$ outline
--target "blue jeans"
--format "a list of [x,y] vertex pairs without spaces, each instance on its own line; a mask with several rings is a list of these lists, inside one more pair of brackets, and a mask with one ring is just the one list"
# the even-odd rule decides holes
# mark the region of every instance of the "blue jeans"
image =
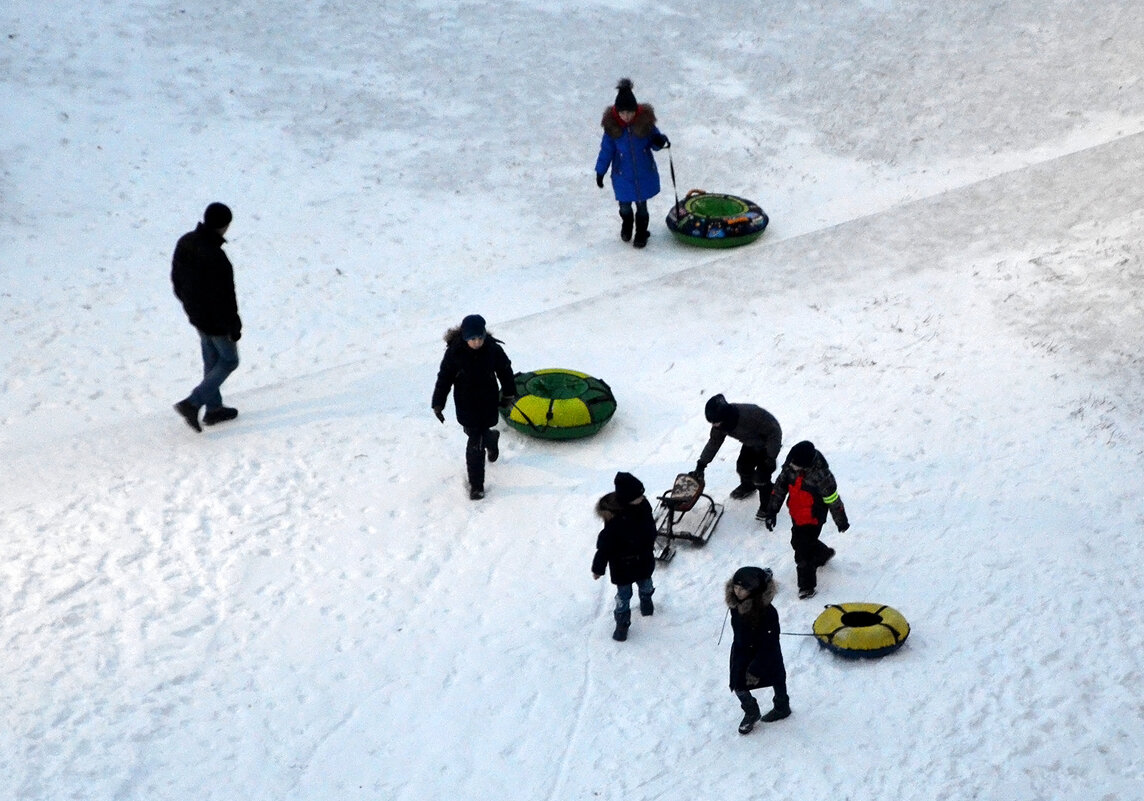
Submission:
[[[630,610],[630,603],[633,596],[633,589],[631,584],[617,585],[615,613],[620,614],[628,613]],[[651,577],[635,583],[637,584],[640,599],[650,598],[654,592],[654,585]]]
[[239,358],[236,344],[228,335],[210,335],[200,332],[200,336],[204,375],[201,383],[193,390],[188,399],[195,407],[205,406],[209,412],[222,406],[220,387],[227,378],[239,365]]

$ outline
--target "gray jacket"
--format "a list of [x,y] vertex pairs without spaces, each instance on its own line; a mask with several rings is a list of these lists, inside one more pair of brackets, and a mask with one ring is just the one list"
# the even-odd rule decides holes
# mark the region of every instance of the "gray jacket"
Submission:
[[699,457],[698,464],[701,469],[706,467],[715,457],[727,436],[739,441],[745,446],[765,451],[772,460],[777,460],[781,447],[782,435],[780,424],[772,414],[757,405],[745,403],[728,404],[737,410],[737,420],[732,427],[713,426],[707,443]]

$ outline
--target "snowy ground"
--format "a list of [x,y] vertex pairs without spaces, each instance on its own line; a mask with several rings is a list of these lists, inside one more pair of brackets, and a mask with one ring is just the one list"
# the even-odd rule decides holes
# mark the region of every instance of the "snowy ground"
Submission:
[[[1144,10],[1132,2],[891,2],[699,6],[677,1],[416,4],[247,0],[199,8],[156,0],[14,2],[1,9],[0,91],[7,123],[0,132],[0,636],[7,666],[0,687],[0,799],[668,799],[771,798],[1137,801],[1144,782],[1142,527],[1144,340]],[[797,601],[787,535],[758,528],[751,504],[732,502],[707,548],[685,549],[657,574],[657,612],[620,645],[610,640],[612,588],[590,578],[595,500],[625,468],[658,493],[693,462],[707,435],[701,406],[714,391],[768,407],[793,441],[812,438],[830,458],[854,527],[823,535],[838,550],[813,601]],[[482,312],[520,370],[570,366],[609,380],[621,403],[616,418],[593,440],[552,444],[507,432],[482,503],[465,498],[460,428],[438,425],[427,405],[446,326]],[[721,584],[739,564],[772,565],[782,585],[776,604],[788,633],[805,633],[825,602],[868,600],[895,605],[915,627],[905,649],[877,662],[840,661],[805,637],[784,638],[794,716],[741,738],[727,680]],[[773,224],[754,246],[713,252],[676,244],[659,222],[672,202],[666,153],[651,245],[641,253],[619,243],[611,195],[592,182],[600,113],[626,74],[669,134],[679,187],[738,193],[764,205]],[[168,287],[170,249],[213,199],[236,211],[229,237],[244,325],[241,367],[224,388],[240,419],[196,437],[169,409],[194,384],[198,345]],[[718,497],[735,483],[729,446],[707,473]]]

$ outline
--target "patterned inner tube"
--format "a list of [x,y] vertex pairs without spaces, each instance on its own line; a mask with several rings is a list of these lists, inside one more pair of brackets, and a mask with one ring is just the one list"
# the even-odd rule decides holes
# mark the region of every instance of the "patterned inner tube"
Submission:
[[754,241],[763,233],[769,221],[768,215],[756,204],[743,198],[731,195],[692,190],[668,214],[665,222],[677,239],[688,244],[711,248],[722,248],[738,246]]
[[526,434],[547,439],[571,439],[589,436],[596,433],[611,419],[616,409],[616,401],[610,388],[604,381],[578,371],[554,368],[516,374],[515,381],[518,399],[510,409],[502,410],[502,415],[509,425]]

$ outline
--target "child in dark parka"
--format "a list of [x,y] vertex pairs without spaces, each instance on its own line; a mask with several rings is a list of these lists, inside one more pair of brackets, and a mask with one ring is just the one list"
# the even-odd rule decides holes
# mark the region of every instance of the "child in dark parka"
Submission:
[[626,472],[618,472],[614,478],[615,490],[601,497],[597,504],[597,513],[604,521],[604,527],[599,533],[592,565],[593,578],[599,580],[607,568],[612,583],[617,589],[614,615],[616,626],[612,638],[620,642],[626,640],[631,620],[630,602],[633,594],[632,584],[637,585],[641,614],[648,617],[654,613],[653,594],[655,590],[652,578],[655,566],[654,549],[657,530],[650,504],[644,495],[644,486],[638,478]]
[[[786,674],[780,643],[780,622],[773,601],[777,587],[770,570],[746,565],[738,569],[725,586],[725,601],[730,611],[730,618],[734,636],[729,659],[730,688],[739,699],[744,715],[739,727],[740,734],[750,733],[758,721],[772,722],[787,718],[791,713],[786,685]],[[754,689],[768,686],[774,689],[773,708],[764,715],[760,714],[759,704],[750,692]]]

